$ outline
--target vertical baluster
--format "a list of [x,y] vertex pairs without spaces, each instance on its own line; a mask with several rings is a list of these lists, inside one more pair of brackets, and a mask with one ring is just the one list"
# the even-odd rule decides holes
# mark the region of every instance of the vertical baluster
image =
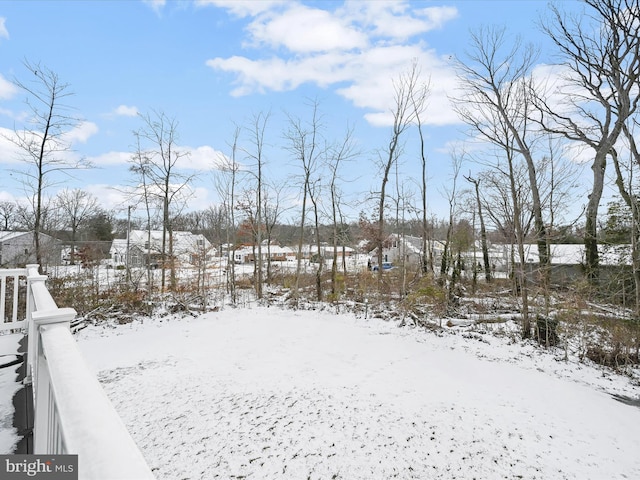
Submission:
[[13,276],[13,299],[12,322],[18,322],[18,307],[19,285],[19,278],[18,274]]
[[51,453],[58,454],[59,450],[60,437],[59,424],[57,420],[57,410],[55,406],[55,399],[52,395],[51,406],[51,427],[53,439],[53,444],[50,450]]
[[26,269],[27,281],[27,301],[26,310],[28,343],[27,356],[28,354],[27,371],[27,378],[33,380],[37,375],[37,371],[39,364],[38,358],[40,334],[32,316],[36,309],[35,300],[32,287],[35,282],[44,281],[44,277],[38,274],[39,265],[35,264],[29,264]]
[[7,279],[3,274],[0,278],[1,285],[0,288],[0,322],[3,323],[5,322],[5,309],[6,287],[6,283]]
[[[35,395],[34,410],[34,454],[40,454],[52,453],[47,450],[52,442],[51,434],[51,416],[52,394],[48,369],[41,342],[35,342],[38,348],[36,374],[34,378],[35,381],[33,386]],[[39,328],[34,328],[33,335],[39,335]]]
[[55,431],[54,427],[55,427],[53,415],[54,413],[54,402],[53,393],[49,387],[47,402],[47,452],[55,453],[55,444],[56,438]]
[[35,309],[35,302],[31,286],[31,281],[29,280],[30,272],[29,268],[37,267],[34,265],[27,265],[26,274],[27,279],[26,302],[26,324],[27,340],[28,344],[27,351],[26,380],[29,381],[33,381],[37,367],[37,347],[36,336],[38,335],[32,317],[32,313]]

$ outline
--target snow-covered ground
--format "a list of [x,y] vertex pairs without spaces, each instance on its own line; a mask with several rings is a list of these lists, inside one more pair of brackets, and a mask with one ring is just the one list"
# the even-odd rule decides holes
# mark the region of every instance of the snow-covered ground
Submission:
[[640,388],[624,377],[553,354],[505,337],[453,328],[439,334],[399,327],[395,323],[323,311],[287,311],[272,306],[223,310],[196,318],[153,320],[115,327],[90,327],[77,334],[80,347],[158,478],[221,479],[437,479],[640,479],[640,408],[617,401],[612,394],[640,400]]

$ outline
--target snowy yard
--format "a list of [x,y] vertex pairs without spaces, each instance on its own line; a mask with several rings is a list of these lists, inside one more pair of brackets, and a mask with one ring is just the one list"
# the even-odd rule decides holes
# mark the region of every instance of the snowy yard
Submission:
[[640,399],[640,388],[621,377],[535,349],[511,342],[508,338],[451,329],[440,335],[399,327],[390,322],[315,311],[291,311],[260,307],[224,310],[197,318],[154,320],[115,327],[88,327],[77,336],[81,348],[159,480],[252,478],[259,479],[473,479],[640,479],[640,408],[616,401],[611,394]]

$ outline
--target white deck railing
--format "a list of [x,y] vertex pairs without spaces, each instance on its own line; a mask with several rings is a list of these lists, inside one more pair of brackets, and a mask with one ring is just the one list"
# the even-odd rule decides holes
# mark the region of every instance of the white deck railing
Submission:
[[[78,454],[79,479],[150,479],[154,478],[141,453],[95,377],[86,364],[70,331],[70,321],[77,315],[73,308],[58,308],[45,285],[46,276],[38,274],[38,265],[28,265],[26,269],[0,270],[0,310],[2,322],[1,330],[26,328],[28,336],[26,382],[32,382],[34,402],[34,454]],[[6,299],[7,279],[13,277],[13,298]],[[5,303],[12,305],[10,317],[5,316]],[[20,284],[27,298],[20,302]]]
[[[0,269],[0,332],[17,329],[21,329],[26,327],[26,313],[24,305],[19,305],[19,298],[26,298],[23,292],[21,295],[20,289],[26,290],[26,269]],[[9,297],[6,296],[9,292]]]

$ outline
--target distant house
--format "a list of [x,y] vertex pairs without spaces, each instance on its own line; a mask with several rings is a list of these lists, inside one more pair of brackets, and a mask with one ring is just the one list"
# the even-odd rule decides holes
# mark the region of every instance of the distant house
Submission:
[[[25,232],[0,231],[0,267],[5,268],[11,268],[22,267],[27,264],[37,263],[34,233],[33,231]],[[61,247],[59,242],[54,238],[41,232],[39,236],[42,256],[41,262],[43,266],[54,265],[59,265],[61,261]]]
[[[111,244],[109,265],[115,267],[126,266],[128,261],[129,267],[160,266],[162,259],[162,231],[155,231],[131,230],[128,239],[115,239]],[[165,247],[165,253],[169,255],[169,244],[171,239],[174,259],[181,265],[199,265],[203,262],[210,262],[216,254],[215,249],[204,235],[183,231],[173,231],[169,240],[167,232]]]
[[[586,263],[585,244],[550,244],[550,262],[553,282],[561,283],[579,278],[584,274],[584,267]],[[631,246],[623,244],[619,245],[602,245],[598,245],[599,261],[601,272],[604,276],[617,275],[620,269],[631,265]],[[500,244],[494,244],[490,249],[490,258],[495,271],[510,272],[512,264],[519,265],[520,261],[516,245]],[[524,244],[525,261],[529,271],[535,271],[539,263],[538,249],[537,244]],[[514,253],[512,262],[512,248]]]
[[[585,264],[585,244],[550,244],[551,265],[581,265]],[[630,245],[606,245],[598,244],[599,261],[600,265],[607,266],[631,265],[631,250]],[[537,244],[526,244],[524,247],[525,261],[529,264],[539,264],[538,248]],[[520,261],[518,257],[516,245],[496,245],[493,246],[493,252],[502,251],[501,256],[504,261],[511,257],[511,249],[514,249],[514,260],[517,265]]]
[[[337,258],[340,259],[344,256],[346,258],[351,257],[355,255],[355,250],[350,247],[338,245],[336,253]],[[328,259],[333,259],[334,253],[333,246],[327,246],[325,249],[325,257]]]
[[[396,234],[392,234],[387,237],[383,243],[382,254],[383,262],[397,265],[403,261],[406,265],[420,265],[423,257],[423,239],[419,237]],[[437,262],[442,255],[444,248],[441,242],[433,240],[427,240],[427,247],[430,258]],[[377,265],[377,247],[369,253],[372,265]]]
[[[282,246],[273,244],[269,246],[265,241],[262,246],[262,255],[265,262],[269,257],[272,262],[296,261],[298,256],[298,247]],[[257,254],[257,247],[249,246],[246,245],[239,248],[234,251],[234,262],[237,264],[253,263]],[[301,256],[302,259],[316,261],[318,249],[317,245],[304,244],[302,247]],[[333,247],[323,243],[320,247],[320,252],[325,260],[333,259]],[[354,252],[352,248],[344,246],[338,246],[337,254],[338,258],[352,256]]]
[[[294,250],[289,247],[284,247],[277,245],[267,245],[266,243],[262,245],[261,250],[264,261],[268,258],[272,261],[279,261],[281,262],[295,259],[296,257]],[[234,251],[234,262],[237,264],[253,263],[257,254],[257,247],[244,245]]]

